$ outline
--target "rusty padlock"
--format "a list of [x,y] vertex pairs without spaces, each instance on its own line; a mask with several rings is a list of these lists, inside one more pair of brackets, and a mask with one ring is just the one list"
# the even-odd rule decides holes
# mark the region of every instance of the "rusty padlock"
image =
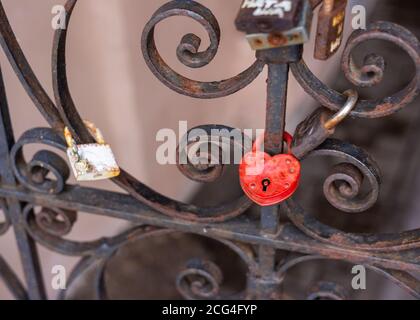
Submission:
[[324,0],[322,6],[319,11],[318,18],[317,33],[316,37],[314,57],[319,60],[326,60],[337,52],[342,42],[346,12],[347,0]]
[[254,202],[262,206],[270,206],[281,202],[292,196],[297,189],[299,184],[301,168],[300,163],[295,156],[291,154],[291,143],[293,138],[289,133],[284,133],[284,140],[288,146],[288,154],[281,154],[272,156],[262,151],[258,150],[260,143],[260,138],[255,142],[252,152],[245,154],[239,167],[240,184],[246,195]]
[[101,132],[92,122],[84,121],[87,128],[95,139],[97,143],[89,144],[84,144],[78,145],[73,138],[69,129],[65,127],[64,132],[64,136],[68,146],[67,153],[72,170],[77,181],[90,181],[113,178],[120,174],[120,169],[116,161],[110,145],[106,143]]
[[292,144],[292,153],[299,159],[301,159],[311,151],[319,146],[328,138],[333,135],[338,124],[340,123],[349,115],[356,105],[358,100],[358,95],[357,91],[351,89],[343,93],[349,97],[343,107],[335,114],[331,111],[323,107],[316,110],[306,119],[297,126]]
[[235,22],[237,29],[246,33],[246,37],[252,49],[257,50],[262,50],[301,44],[305,43],[309,40],[312,18],[312,9],[309,0],[244,0]]

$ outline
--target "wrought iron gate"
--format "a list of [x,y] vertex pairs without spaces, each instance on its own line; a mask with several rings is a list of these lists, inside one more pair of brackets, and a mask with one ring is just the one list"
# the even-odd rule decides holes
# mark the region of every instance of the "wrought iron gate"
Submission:
[[[245,195],[234,201],[213,207],[201,207],[172,200],[151,189],[124,170],[112,181],[129,195],[66,184],[70,172],[65,160],[49,150],[40,150],[27,162],[23,155],[23,147],[30,144],[43,144],[63,151],[67,150],[62,131],[67,125],[77,143],[94,143],[93,139],[79,115],[68,88],[66,72],[66,43],[67,29],[56,31],[53,44],[52,69],[55,103],[50,99],[36,77],[18,43],[0,2],[0,31],[1,45],[27,93],[51,128],[31,128],[15,141],[3,81],[0,81],[0,173],[1,177],[0,194],[4,221],[0,226],[0,235],[10,228],[14,230],[25,276],[25,284],[20,281],[13,270],[0,255],[0,276],[17,299],[45,299],[46,295],[36,243],[61,254],[81,257],[68,279],[69,287],[90,265],[99,264],[95,278],[97,298],[107,299],[105,276],[108,261],[127,243],[174,232],[193,233],[219,241],[238,254],[248,266],[246,290],[234,297],[244,298],[281,299],[281,285],[289,269],[298,264],[317,259],[339,260],[355,264],[361,264],[395,282],[416,297],[420,298],[420,281],[413,275],[420,272],[420,230],[414,230],[391,234],[353,234],[335,229],[318,221],[291,198],[275,206],[261,208],[259,220],[252,219],[244,212],[253,204]],[[267,65],[268,71],[265,147],[272,154],[282,154],[289,70],[305,91],[323,106],[334,111],[339,111],[348,97],[326,86],[311,72],[302,59],[302,46],[258,51],[254,64],[236,77],[218,82],[199,82],[184,77],[170,68],[159,55],[154,39],[154,27],[167,17],[183,15],[192,18],[205,27],[211,40],[210,48],[198,53],[200,41],[192,34],[185,36],[177,51],[179,60],[188,67],[201,67],[207,65],[217,53],[220,37],[219,23],[209,10],[195,1],[174,0],[157,10],[145,27],[141,41],[143,54],[149,68],[162,83],[178,93],[201,99],[213,99],[233,94],[251,83]],[[365,30],[355,31],[347,41],[342,58],[342,68],[346,76],[355,86],[370,87],[382,81],[385,63],[379,55],[368,55],[363,66],[357,66],[352,57],[353,49],[363,42],[378,39],[388,41],[402,48],[412,59],[416,69],[413,79],[405,88],[391,96],[375,100],[359,100],[351,115],[356,118],[376,118],[390,115],[412,102],[419,92],[420,62],[420,44],[416,37],[403,27],[387,22],[375,22]],[[308,156],[334,156],[342,162],[327,179],[324,192],[330,203],[341,210],[353,212],[366,210],[376,202],[380,185],[380,171],[371,157],[362,149],[343,141],[328,139],[320,146],[305,145]],[[221,270],[212,262],[195,260],[177,278],[177,288],[186,299],[220,299]],[[76,221],[78,211],[126,220],[134,224],[133,228],[113,237],[89,242],[78,242],[64,239]],[[179,169],[190,178],[201,181],[213,181],[223,172],[221,165],[205,168],[185,165]],[[343,298],[334,286],[321,286],[312,298],[328,297],[334,299]],[[66,7],[68,21],[78,0],[68,0]],[[363,176],[370,189],[364,195],[359,176]],[[277,260],[277,250],[290,252],[285,259]],[[281,214],[288,217],[288,223],[279,223]],[[202,126],[208,132],[211,126]]]

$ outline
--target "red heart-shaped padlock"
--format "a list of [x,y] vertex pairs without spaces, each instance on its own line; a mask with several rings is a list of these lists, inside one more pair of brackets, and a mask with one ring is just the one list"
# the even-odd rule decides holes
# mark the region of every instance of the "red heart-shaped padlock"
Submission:
[[272,156],[264,152],[256,150],[256,145],[258,145],[258,139],[254,145],[253,151],[246,154],[242,160],[239,168],[240,182],[242,189],[249,198],[256,203],[262,206],[268,206],[277,204],[291,197],[297,189],[299,184],[301,167],[299,160],[292,155],[290,149],[292,138],[291,134],[285,133],[284,140],[288,145],[289,153]]

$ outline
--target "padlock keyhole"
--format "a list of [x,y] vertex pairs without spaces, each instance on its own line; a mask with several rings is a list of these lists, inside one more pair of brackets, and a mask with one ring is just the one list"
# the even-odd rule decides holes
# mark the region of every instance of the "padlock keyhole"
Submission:
[[272,182],[268,179],[264,179],[262,182],[262,186],[263,192],[267,192],[267,190],[269,186],[271,183]]

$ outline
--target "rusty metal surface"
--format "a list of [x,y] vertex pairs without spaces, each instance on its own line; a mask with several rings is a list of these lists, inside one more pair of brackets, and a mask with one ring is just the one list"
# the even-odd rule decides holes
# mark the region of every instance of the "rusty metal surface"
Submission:
[[198,37],[192,34],[183,37],[181,42],[177,49],[177,53],[178,57],[183,64],[192,67],[202,67],[211,62],[217,53],[220,40],[220,29],[217,21],[210,10],[199,4],[186,1],[171,1],[158,9],[144,28],[141,43],[143,55],[147,64],[156,77],[164,84],[178,93],[198,98],[217,98],[226,96],[234,93],[245,87],[253,81],[261,72],[264,65],[263,61],[258,60],[246,70],[240,74],[231,78],[222,81],[208,82],[202,82],[189,79],[179,74],[170,68],[164,61],[159,54],[154,41],[154,30],[156,25],[167,18],[174,16],[184,16],[192,18],[202,25],[208,33],[211,42],[209,47],[203,52],[198,52],[200,42]]
[[[366,30],[357,30],[351,34],[345,47],[342,58],[342,69],[348,80],[357,86],[366,87],[374,86],[382,80],[385,67],[378,55],[369,54],[366,58],[363,66],[358,66],[352,57],[352,53],[355,48],[362,43],[372,40],[380,40],[387,41],[403,49],[409,56],[412,60],[415,67],[415,72],[413,77],[407,86],[393,95],[382,99],[372,100],[359,100],[351,115],[355,117],[370,118],[376,118],[390,115],[400,110],[412,102],[419,92],[420,44],[417,38],[408,30],[403,27],[390,22],[381,21],[370,24]],[[346,100],[346,96],[330,88],[320,81],[309,69],[303,60],[291,64],[291,69],[293,74],[304,90],[323,106],[335,111],[339,110]]]
[[[283,10],[283,14],[282,19],[278,19],[278,15],[268,14],[269,13],[256,15],[256,8],[252,3],[250,6],[249,1],[243,1],[238,15],[235,21],[236,28],[241,31],[248,33],[246,34],[263,33],[279,33],[294,28],[299,22],[304,4],[308,0],[294,0],[290,2],[290,10]],[[266,8],[274,10],[276,6],[281,6],[284,1],[274,1],[270,3],[268,2],[265,3]]]
[[[248,268],[246,289],[233,298],[283,299],[282,285],[288,271],[296,265],[313,260],[341,261],[363,265],[397,284],[415,297],[420,298],[420,281],[412,275],[420,272],[420,229],[386,234],[356,234],[336,229],[319,221],[292,198],[275,206],[261,208],[259,218],[245,212],[253,203],[244,195],[233,201],[213,207],[200,207],[170,199],[153,190],[122,169],[121,175],[112,180],[127,194],[68,185],[69,168],[61,156],[67,147],[62,132],[66,125],[77,143],[95,142],[82,120],[72,99],[66,76],[66,43],[67,29],[56,31],[53,44],[52,69],[55,103],[50,99],[34,74],[19,45],[0,1],[0,42],[9,60],[26,91],[51,128],[30,128],[15,141],[3,82],[0,77],[0,206],[4,217],[0,226],[0,236],[13,227],[25,275],[23,284],[0,254],[0,277],[17,299],[45,299],[46,295],[36,243],[60,254],[81,257],[67,280],[70,287],[91,265],[99,265],[95,277],[96,298],[108,300],[106,277],[109,260],[129,243],[176,232],[197,234],[221,242],[240,257]],[[195,1],[170,1],[156,11],[144,29],[141,41],[143,55],[150,70],[162,83],[178,93],[201,99],[224,97],[246,87],[261,73],[264,67],[268,67],[265,140],[266,151],[273,155],[282,153],[288,88],[289,68],[304,90],[324,106],[334,111],[341,110],[348,97],[326,86],[308,68],[302,59],[302,45],[257,52],[255,63],[238,76],[218,82],[201,82],[188,79],[172,70],[161,58],[154,43],[154,28],[160,21],[173,16],[187,16],[199,22],[209,34],[211,44],[205,51],[199,51],[201,39],[192,34],[185,35],[177,49],[177,57],[187,67],[198,68],[207,65],[217,54],[220,38],[220,28],[211,11]],[[320,156],[338,158],[339,164],[333,167],[324,184],[324,193],[331,205],[347,213],[363,212],[377,203],[381,183],[381,173],[378,165],[367,152],[356,146],[329,137],[333,132],[316,133],[320,123],[325,124],[333,113],[322,109],[323,118],[319,112],[305,120],[298,131],[301,158]],[[387,22],[376,22],[365,31],[356,31],[350,37],[344,50],[342,65],[345,75],[356,86],[373,86],[381,81],[385,70],[385,61],[377,55],[368,55],[363,66],[357,66],[352,57],[353,49],[361,43],[370,40],[387,40],[404,49],[413,61],[416,71],[410,84],[392,96],[372,101],[359,100],[350,115],[371,118],[390,115],[412,102],[419,92],[420,44],[406,28]],[[188,299],[222,299],[223,273],[212,261],[192,259],[176,278],[176,285],[181,295]],[[77,222],[78,212],[116,218],[131,222],[135,226],[115,236],[91,241],[78,241],[65,238]],[[223,166],[202,167],[189,164],[178,165],[181,172],[189,178],[201,182],[214,181],[224,173]],[[322,282],[308,289],[308,299],[344,299],[347,295],[340,286],[330,282]],[[58,151],[39,150],[30,161],[24,158],[23,148],[31,144],[43,144]],[[209,136],[212,128],[235,130],[222,125],[199,126]],[[66,4],[68,22],[78,0],[70,0]],[[278,259],[278,251],[290,252],[284,259]],[[287,222],[280,222],[280,215],[288,217]],[[63,290],[58,298],[65,299],[67,294]],[[314,8],[321,1],[310,1]]]
[[337,52],[341,45],[344,31],[344,27],[346,12],[347,0],[326,0],[319,11],[318,18],[318,25],[315,46],[314,58],[321,60],[326,60],[332,56]]

